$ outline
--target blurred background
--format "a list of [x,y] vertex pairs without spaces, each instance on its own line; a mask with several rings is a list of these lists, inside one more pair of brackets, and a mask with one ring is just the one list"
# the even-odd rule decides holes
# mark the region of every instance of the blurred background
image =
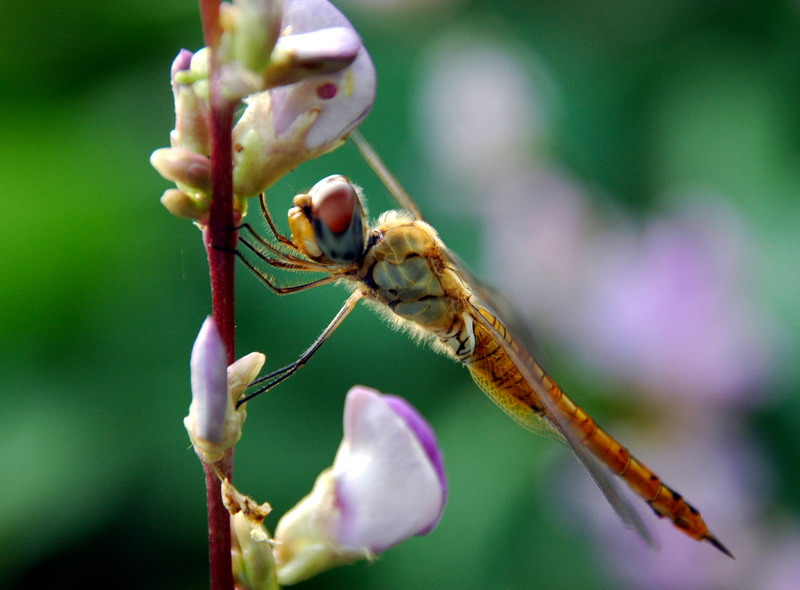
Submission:
[[[515,301],[538,335],[545,364],[568,392],[639,457],[702,511],[713,532],[738,557],[735,562],[646,515],[661,542],[654,553],[622,526],[566,449],[519,429],[479,393],[465,370],[393,332],[367,308],[357,310],[307,368],[284,385],[253,403],[235,464],[238,488],[276,508],[271,524],[308,491],[339,445],[344,394],[356,382],[405,396],[422,411],[438,432],[450,479],[450,502],[438,530],[387,552],[376,563],[340,568],[302,585],[307,588],[795,588],[800,577],[800,272],[800,117],[800,4],[774,1],[608,1],[343,0],[338,4],[360,31],[378,69],[378,99],[362,129],[417,200],[450,247]],[[207,272],[198,230],[164,211],[158,198],[169,185],[147,163],[151,151],[167,144],[173,119],[168,67],[179,49],[202,46],[196,1],[0,2],[0,277],[0,450],[0,588],[207,588],[206,531],[203,476],[181,423],[189,404],[188,352],[210,305]],[[272,369],[290,362],[316,337],[346,298],[334,286],[279,299],[241,269],[238,291],[238,355],[263,350]],[[328,174],[344,173],[364,186],[374,215],[394,205],[352,145],[297,169],[269,192],[270,206],[280,221],[293,196]]]

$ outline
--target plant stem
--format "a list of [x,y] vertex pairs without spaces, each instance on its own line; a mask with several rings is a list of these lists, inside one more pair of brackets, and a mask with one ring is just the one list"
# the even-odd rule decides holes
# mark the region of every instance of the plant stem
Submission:
[[208,257],[211,283],[213,314],[218,329],[226,348],[228,364],[232,364],[235,357],[234,278],[234,259],[233,251],[236,246],[236,235],[233,209],[232,178],[232,128],[234,107],[218,99],[217,85],[213,81],[212,75],[210,121],[211,151],[212,195],[209,222],[203,234]]
[[[215,54],[220,34],[218,0],[200,0],[200,9],[206,46],[211,49],[210,75],[210,105],[209,124],[211,143],[212,196],[208,224],[203,233],[209,263],[213,316],[225,346],[229,365],[235,360],[234,280],[234,257],[232,252],[236,244],[236,232],[232,230],[234,226],[232,174],[232,135],[234,106],[221,97],[219,85],[219,69]],[[222,502],[220,481],[213,466],[204,463],[207,498],[209,540],[210,590],[234,590],[231,554],[231,534],[229,513]],[[218,471],[231,479],[233,464],[233,449],[230,449],[217,465]]]
[[[230,516],[222,501],[220,479],[210,464],[203,463],[206,487],[208,520],[210,590],[234,590],[231,551],[231,539]],[[224,470],[230,473],[232,465],[232,449],[225,453],[219,464]]]
[[218,46],[220,33],[219,10],[219,2],[216,0],[200,0],[199,6],[203,30],[204,40],[207,47],[214,49]]

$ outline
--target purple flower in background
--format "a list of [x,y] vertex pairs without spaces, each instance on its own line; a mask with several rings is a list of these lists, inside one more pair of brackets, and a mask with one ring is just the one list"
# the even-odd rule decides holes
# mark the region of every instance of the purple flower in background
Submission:
[[664,549],[654,553],[623,528],[612,511],[577,470],[557,489],[570,506],[565,522],[592,521],[599,557],[617,577],[619,586],[663,590],[725,588],[788,588],[796,586],[797,562],[789,548],[796,549],[800,526],[790,515],[781,515],[780,527],[768,519],[772,489],[768,460],[743,424],[740,413],[763,400],[769,390],[763,386],[777,355],[773,327],[758,300],[760,273],[752,252],[757,252],[752,226],[730,201],[717,194],[666,195],[658,214],[636,220],[558,165],[538,157],[538,146],[547,146],[550,106],[541,99],[554,96],[552,80],[521,64],[541,64],[537,57],[473,35],[466,42],[441,44],[430,58],[420,101],[422,128],[446,189],[437,193],[454,195],[450,206],[475,213],[486,231],[479,247],[490,281],[504,289],[544,342],[561,340],[577,368],[583,359],[592,363],[587,372],[600,390],[622,391],[633,412],[644,415],[639,430],[619,424],[607,426],[637,456],[703,512],[707,521],[737,556],[737,564],[675,532],[669,521],[653,521]]
[[486,226],[485,265],[493,273],[489,278],[516,300],[537,330],[570,342],[580,356],[619,382],[631,383],[647,391],[709,399],[748,399],[768,368],[773,346],[768,337],[769,327],[750,291],[754,272],[748,253],[751,248],[746,227],[734,209],[721,198],[711,195],[679,201],[669,216],[645,221],[640,229],[620,211],[607,204],[605,211],[592,206],[588,190],[566,173],[529,155],[547,141],[548,113],[553,110],[545,99],[556,94],[536,55],[523,56],[495,41],[455,36],[439,44],[429,58],[420,103],[423,134],[441,173],[459,188],[441,193],[458,195],[460,208],[472,208]]
[[750,286],[754,269],[749,266],[747,235],[733,210],[722,200],[709,197],[687,201],[671,215],[652,219],[637,229],[618,212],[613,219],[600,219],[592,212],[580,188],[560,175],[526,172],[500,180],[506,205],[486,212],[493,238],[487,245],[487,255],[494,275],[538,327],[572,344],[579,358],[586,359],[618,383],[627,383],[651,394],[695,403],[728,400],[749,403],[758,402],[758,386],[768,369],[773,348],[767,322],[757,306]]
[[487,184],[507,170],[521,167],[526,157],[526,151],[542,123],[540,98],[536,88],[529,80],[523,63],[512,56],[502,47],[467,36],[452,35],[436,45],[426,58],[430,71],[427,84],[419,98],[422,133],[440,172],[449,176],[453,181],[470,184],[476,181]]
[[691,202],[669,218],[653,219],[638,233],[618,231],[596,240],[597,260],[584,262],[591,277],[587,299],[579,310],[585,331],[582,337],[574,333],[575,342],[579,337],[589,356],[616,376],[668,397],[698,403],[702,397],[711,402],[728,398],[732,401],[754,403],[759,399],[757,387],[765,374],[773,346],[767,336],[765,321],[756,308],[749,286],[753,272],[748,266],[747,237],[733,210],[721,200],[704,199]]
[[284,584],[296,583],[332,567],[371,557],[413,536],[428,534],[439,521],[445,504],[447,489],[442,459],[433,431],[420,415],[402,398],[384,395],[362,386],[355,386],[348,394],[345,405],[344,436],[332,467],[319,476],[311,493],[281,519],[275,533],[279,581]]

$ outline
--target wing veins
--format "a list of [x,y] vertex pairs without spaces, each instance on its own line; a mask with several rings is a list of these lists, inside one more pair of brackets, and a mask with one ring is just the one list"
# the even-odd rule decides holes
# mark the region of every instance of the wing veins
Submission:
[[[608,468],[592,455],[587,450],[574,430],[569,420],[553,401],[541,379],[537,378],[531,366],[509,342],[497,328],[482,315],[474,303],[470,302],[472,319],[491,333],[517,368],[521,376],[536,394],[545,412],[545,417],[564,438],[572,452],[587,471],[625,526],[636,531],[649,547],[655,548],[657,543],[641,516],[633,505],[621,492],[622,487]],[[509,328],[503,323],[502,318],[498,318],[508,334]]]

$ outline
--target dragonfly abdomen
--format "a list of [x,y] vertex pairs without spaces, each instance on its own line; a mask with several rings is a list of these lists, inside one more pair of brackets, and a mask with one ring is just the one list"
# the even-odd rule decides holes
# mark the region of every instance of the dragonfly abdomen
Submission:
[[538,395],[523,377],[520,370],[509,357],[504,348],[496,342],[497,337],[481,323],[474,322],[474,336],[476,343],[474,354],[464,361],[476,382],[491,399],[526,428],[540,432],[545,421],[553,430],[560,433],[564,428],[571,428],[570,437],[582,445],[596,458],[624,481],[631,490],[647,502],[657,516],[669,518],[675,526],[694,539],[708,541],[726,554],[731,555],[710,532],[699,512],[678,493],[662,482],[659,477],[631,454],[629,450],[604,430],[581,408],[570,399],[547,373],[529,355],[517,348],[500,321],[484,308],[477,308],[478,313],[493,326],[496,334],[506,339],[506,343],[514,347],[546,391],[552,402],[549,406],[562,414],[557,421],[548,415]]
[[552,384],[551,393],[556,400],[557,407],[562,411],[579,434],[581,442],[595,456],[626,482],[633,492],[645,500],[657,516],[669,518],[676,526],[693,538],[700,540],[708,540],[717,545],[716,540],[710,533],[699,512],[692,506],[677,492],[662,482],[661,478],[630,453],[623,445],[601,428],[596,423],[587,413],[578,406],[554,383],[550,380]]

